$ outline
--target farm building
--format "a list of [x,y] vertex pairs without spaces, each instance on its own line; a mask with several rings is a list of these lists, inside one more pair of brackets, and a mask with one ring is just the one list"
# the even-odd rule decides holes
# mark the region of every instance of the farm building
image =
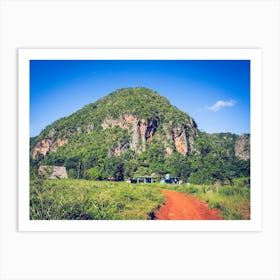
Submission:
[[156,178],[151,176],[140,176],[136,177],[136,179],[132,179],[131,182],[134,183],[154,183],[156,180]]
[[57,179],[68,178],[67,172],[65,167],[61,166],[40,166],[38,171],[38,175],[41,177],[43,177],[49,179]]
[[165,184],[181,184],[182,182],[179,178],[175,177],[170,177],[170,175],[168,174],[166,174],[165,177],[164,177],[160,179],[160,183]]

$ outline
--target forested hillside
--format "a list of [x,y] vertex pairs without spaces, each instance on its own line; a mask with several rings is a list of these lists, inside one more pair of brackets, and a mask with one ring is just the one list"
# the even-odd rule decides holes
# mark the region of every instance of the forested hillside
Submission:
[[39,165],[45,165],[66,166],[69,178],[76,178],[104,180],[110,179],[121,180],[132,178],[138,175],[152,175],[159,176],[168,173],[187,182],[211,184],[217,182],[224,184],[232,183],[235,178],[250,176],[250,135],[244,135],[240,136],[229,133],[208,134],[199,130],[194,120],[186,113],[181,111],[170,103],[166,98],[151,90],[144,88],[138,87],[118,90],[95,102],[86,106],[68,117],[60,119],[48,126],[36,137],[30,139],[30,155],[31,177],[37,177]]

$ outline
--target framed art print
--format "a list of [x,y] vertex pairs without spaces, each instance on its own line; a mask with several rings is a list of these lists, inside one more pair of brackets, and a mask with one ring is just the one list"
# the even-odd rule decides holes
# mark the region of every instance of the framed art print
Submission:
[[18,49],[19,141],[19,201],[18,222],[20,231],[261,231],[262,209],[261,129],[262,71],[260,49]]

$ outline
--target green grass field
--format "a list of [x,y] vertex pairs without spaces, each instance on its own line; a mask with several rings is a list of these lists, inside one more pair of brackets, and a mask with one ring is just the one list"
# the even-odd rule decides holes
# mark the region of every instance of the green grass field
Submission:
[[131,183],[119,182],[91,181],[74,179],[64,179],[62,180],[41,180],[31,181],[30,196],[30,218],[38,220],[79,220],[83,219],[104,220],[142,220],[151,219],[152,214],[164,201],[164,195],[158,189],[151,186],[130,184]]
[[30,186],[30,219],[37,220],[142,220],[153,219],[153,214],[164,202],[164,196],[160,190],[164,188],[173,190],[187,194],[191,194],[207,202],[210,208],[216,208],[220,209],[224,219],[233,220],[250,219],[250,189],[239,187],[222,187],[189,185],[147,184],[133,184],[122,182],[92,181],[73,179],[60,179],[55,180],[32,180]]

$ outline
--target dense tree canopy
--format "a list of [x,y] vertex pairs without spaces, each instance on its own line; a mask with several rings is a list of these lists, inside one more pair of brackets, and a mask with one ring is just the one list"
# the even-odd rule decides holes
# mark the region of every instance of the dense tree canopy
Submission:
[[[185,181],[200,184],[212,184],[216,182],[223,184],[231,184],[234,178],[250,176],[250,160],[240,160],[235,154],[235,145],[238,135],[227,133],[208,134],[200,131],[194,133],[195,149],[184,156],[175,149],[174,139],[168,138],[166,134],[172,135],[174,127],[182,127],[187,135],[191,133],[192,127],[196,129],[196,124],[188,115],[170,104],[168,100],[155,92],[144,88],[130,88],[119,90],[87,106],[68,117],[60,119],[48,126],[36,137],[30,139],[30,173],[32,177],[36,176],[39,165],[47,165],[66,166],[69,178],[79,178],[103,180],[111,179],[122,180],[140,175],[146,175],[155,174],[159,176],[168,173]],[[159,135],[146,143],[143,151],[136,151],[131,149],[131,139],[130,130],[114,125],[103,130],[102,123],[105,119],[116,119],[125,114],[131,114],[139,119],[156,120],[157,124],[155,135]],[[37,143],[43,139],[49,139],[54,143],[59,139],[67,139],[67,145],[59,146],[54,151],[50,151],[44,156],[39,153],[33,158],[32,153]],[[166,142],[172,147],[171,152],[166,153]]]

